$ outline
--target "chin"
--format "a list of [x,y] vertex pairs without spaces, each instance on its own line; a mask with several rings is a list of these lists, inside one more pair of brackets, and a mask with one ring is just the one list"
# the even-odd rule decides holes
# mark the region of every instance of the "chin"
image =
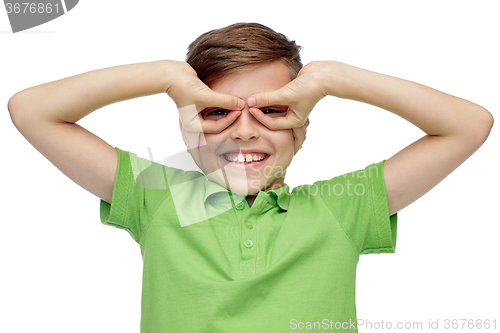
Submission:
[[275,184],[269,185],[269,184],[263,181],[262,181],[257,184],[254,180],[253,182],[249,181],[245,184],[242,184],[238,186],[231,187],[231,191],[239,195],[245,196],[258,194],[261,191],[265,191],[269,188],[270,189],[276,189],[282,186]]
[[246,196],[256,194],[261,190],[261,188],[254,186],[247,181],[245,180],[240,180],[242,181],[231,182],[230,180],[229,188],[228,188],[231,192],[241,196]]

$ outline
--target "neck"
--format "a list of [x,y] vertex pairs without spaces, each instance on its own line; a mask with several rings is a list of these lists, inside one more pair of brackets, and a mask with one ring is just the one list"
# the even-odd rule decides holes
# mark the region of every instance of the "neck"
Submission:
[[246,200],[250,208],[251,208],[257,196],[257,194],[252,195],[246,196]]
[[[284,183],[282,179],[281,182],[278,182],[274,183],[270,186],[262,190],[265,192],[270,190],[274,190],[278,189],[284,185]],[[251,207],[255,200],[258,194],[258,193],[255,194],[246,196],[246,200],[249,206],[250,207]]]

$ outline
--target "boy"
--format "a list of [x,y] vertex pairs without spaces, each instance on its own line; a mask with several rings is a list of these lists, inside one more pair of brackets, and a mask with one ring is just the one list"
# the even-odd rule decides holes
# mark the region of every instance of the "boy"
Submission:
[[[357,332],[354,291],[356,267],[360,254],[391,252],[395,251],[397,212],[427,192],[476,151],[486,139],[493,123],[492,116],[482,107],[421,85],[331,61],[313,62],[302,67],[298,45],[261,24],[242,23],[205,33],[190,45],[187,62],[161,61],[106,68],[31,88],[17,94],[8,102],[13,123],[37,149],[71,179],[101,199],[101,221],[128,231],[140,245],[144,263],[141,332],[280,332],[306,328]],[[326,95],[356,100],[383,108],[410,121],[428,134],[392,157],[358,171],[290,190],[284,182],[285,171],[305,139],[308,116],[317,102]],[[114,102],[166,91],[179,108],[181,130],[189,152],[203,173],[189,172],[145,160],[107,144],[75,123],[94,110]],[[319,159],[328,162],[328,151],[321,149]]]

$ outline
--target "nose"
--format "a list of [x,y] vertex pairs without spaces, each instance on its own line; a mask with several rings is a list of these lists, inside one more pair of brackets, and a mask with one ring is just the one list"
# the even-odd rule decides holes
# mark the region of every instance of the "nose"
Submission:
[[231,138],[235,140],[249,141],[250,140],[259,138],[259,124],[258,120],[253,117],[248,110],[248,106],[243,109],[241,114],[233,124],[231,124]]

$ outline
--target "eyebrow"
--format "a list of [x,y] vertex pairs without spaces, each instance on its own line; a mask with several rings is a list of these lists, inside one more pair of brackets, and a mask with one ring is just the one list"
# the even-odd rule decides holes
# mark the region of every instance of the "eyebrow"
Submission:
[[289,107],[285,105],[272,105],[268,106],[260,107],[260,109],[265,108],[272,108],[270,107],[277,108],[286,109]]
[[206,108],[200,111],[200,113],[202,112],[206,112],[214,110],[223,110],[230,111],[228,110],[223,108],[217,107],[210,107]]

